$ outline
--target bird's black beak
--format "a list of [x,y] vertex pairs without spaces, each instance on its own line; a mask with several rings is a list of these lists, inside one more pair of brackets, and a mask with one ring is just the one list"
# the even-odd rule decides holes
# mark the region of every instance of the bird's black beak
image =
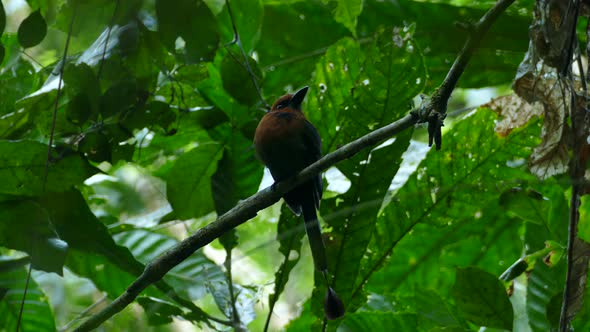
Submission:
[[306,95],[309,88],[307,85],[296,92],[291,99],[290,104],[290,106],[294,109],[300,110],[301,109],[301,105]]

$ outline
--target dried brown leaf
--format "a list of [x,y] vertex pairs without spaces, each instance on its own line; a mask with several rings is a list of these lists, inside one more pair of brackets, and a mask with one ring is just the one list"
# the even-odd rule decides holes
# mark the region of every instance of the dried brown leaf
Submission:
[[537,102],[531,104],[515,94],[512,94],[492,99],[489,103],[483,105],[483,107],[489,108],[497,114],[501,118],[496,122],[495,131],[501,136],[508,136],[512,130],[524,126],[531,118],[543,115],[543,107],[541,103]]
[[519,67],[518,73],[513,85],[514,92],[529,103],[538,103],[542,104],[544,119],[543,128],[541,136],[542,140],[541,144],[534,149],[529,161],[530,171],[538,177],[544,179],[557,174],[565,173],[568,169],[569,158],[568,154],[567,137],[568,128],[566,124],[567,111],[569,107],[569,92],[568,87],[558,80],[557,71],[553,68],[532,63],[531,49]]

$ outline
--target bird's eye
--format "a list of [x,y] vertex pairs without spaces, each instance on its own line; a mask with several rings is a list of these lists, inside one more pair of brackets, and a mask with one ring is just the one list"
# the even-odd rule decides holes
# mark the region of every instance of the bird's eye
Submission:
[[289,100],[285,100],[281,102],[276,106],[276,109],[279,110],[288,106],[289,102]]

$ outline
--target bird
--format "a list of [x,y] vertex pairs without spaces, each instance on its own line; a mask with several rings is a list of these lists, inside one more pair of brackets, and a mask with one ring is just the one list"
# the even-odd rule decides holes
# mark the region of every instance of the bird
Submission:
[[[270,111],[263,116],[256,129],[254,139],[256,155],[269,170],[276,183],[296,175],[305,168],[321,158],[321,138],[316,128],[306,118],[302,110],[302,103],[310,87],[305,86],[293,94],[287,94],[278,98],[272,106]],[[319,174],[286,193],[283,197],[284,201],[294,214],[298,216],[303,215],[305,229],[308,237],[313,259],[316,270],[322,273],[326,282],[326,294],[324,300],[325,317],[331,320],[344,316],[345,311],[344,304],[330,285],[326,252],[317,215],[323,190],[322,176]]]

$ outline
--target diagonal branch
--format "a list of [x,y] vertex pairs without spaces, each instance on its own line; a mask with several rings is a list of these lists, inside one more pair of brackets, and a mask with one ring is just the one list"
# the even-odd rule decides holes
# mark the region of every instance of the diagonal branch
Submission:
[[448,101],[460,78],[468,64],[474,52],[491,26],[498,18],[515,0],[499,0],[488,12],[483,15],[479,21],[471,26],[471,31],[461,51],[455,60],[444,81],[432,96],[431,107],[426,109],[427,113],[429,134],[429,147],[434,140],[437,150],[441,148],[441,129],[446,113]]
[[428,122],[432,117],[431,113],[445,115],[448,100],[475,49],[491,25],[499,16],[515,0],[499,0],[494,7],[487,12],[474,27],[474,29],[442,84],[435,92],[431,99],[399,120],[372,132],[347,144],[322,158],[302,171],[296,176],[268,187],[243,201],[211,223],[200,229],[194,234],[171,248],[159,257],[147,265],[143,273],[129,286],[127,290],[105,308],[81,324],[75,331],[88,331],[95,328],[130,304],[145,288],[163,278],[165,274],[196,251],[219,237],[228,231],[256,216],[257,212],[275,203],[286,193],[298,185],[308,180],[313,176],[343,160],[351,157],[364,149],[370,148],[407,129],[419,122]]

